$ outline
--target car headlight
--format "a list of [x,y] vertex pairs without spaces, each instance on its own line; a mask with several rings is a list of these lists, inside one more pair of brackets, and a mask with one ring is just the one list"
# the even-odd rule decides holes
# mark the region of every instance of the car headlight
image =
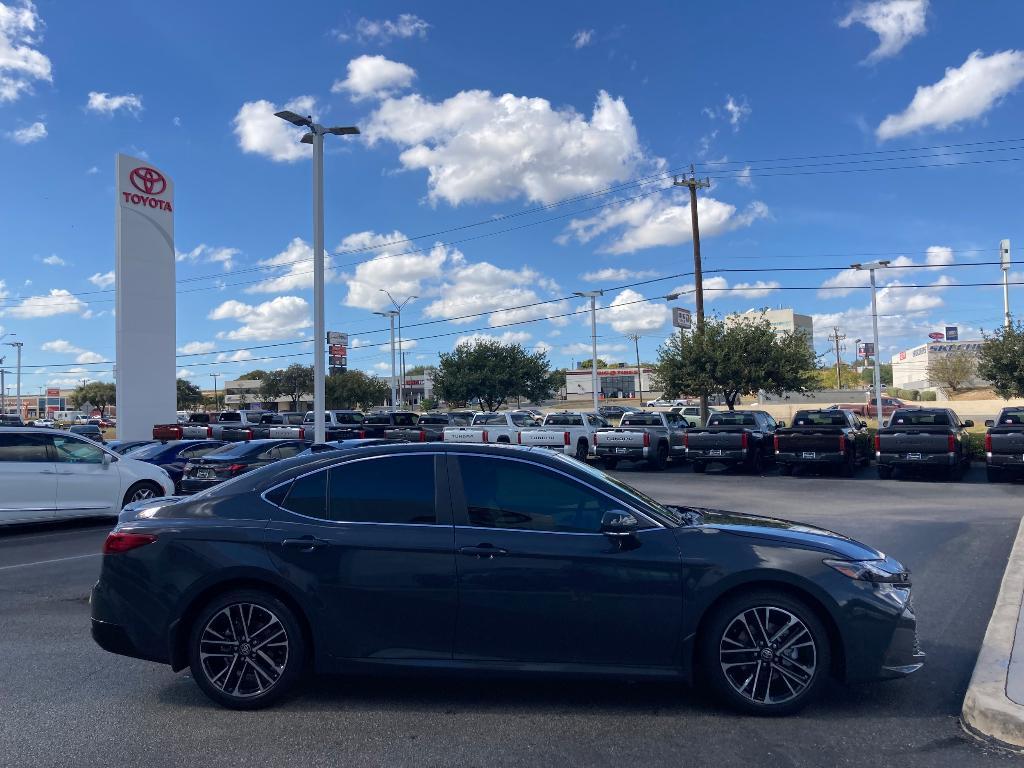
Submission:
[[863,560],[859,561],[827,559],[822,562],[851,579],[868,582],[874,585],[876,594],[902,610],[909,603],[911,590],[910,573],[892,560]]

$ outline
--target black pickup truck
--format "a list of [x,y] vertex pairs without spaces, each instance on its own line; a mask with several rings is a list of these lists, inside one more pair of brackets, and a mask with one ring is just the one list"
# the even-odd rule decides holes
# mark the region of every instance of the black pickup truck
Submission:
[[827,466],[837,468],[845,477],[852,477],[858,464],[867,465],[871,462],[871,450],[870,439],[866,424],[859,415],[847,410],[797,410],[791,427],[778,429],[775,433],[774,442],[775,460],[782,475],[791,475],[796,468],[808,466]]
[[385,438],[387,429],[416,427],[420,416],[414,412],[404,411],[395,411],[393,412],[381,412],[371,413],[365,416],[360,427],[361,437],[366,438]]
[[691,461],[695,472],[704,472],[709,463],[719,463],[729,466],[742,466],[753,473],[761,474],[765,464],[773,458],[773,438],[779,425],[769,413],[762,411],[729,411],[710,415],[706,428],[690,428],[685,435],[686,458]]
[[472,413],[445,413],[427,413],[420,416],[417,423],[412,426],[402,426],[385,429],[384,437],[388,439],[403,440],[413,442],[431,442],[442,441],[444,428],[451,426],[468,426],[472,420]]
[[970,420],[961,421],[953,410],[941,408],[895,410],[887,425],[876,433],[875,446],[879,478],[890,479],[895,469],[910,470],[939,469],[951,479],[960,479],[970,465],[970,449],[968,428],[975,424]]
[[257,423],[248,425],[234,426],[224,425],[220,434],[220,439],[230,442],[237,442],[258,439],[286,439],[290,438],[304,439],[304,430],[302,426],[304,414],[295,412],[267,412],[261,414]]
[[998,482],[1024,476],[1024,408],[1017,406],[1002,409],[997,419],[984,422],[988,428],[985,438],[985,445],[987,478],[989,482]]

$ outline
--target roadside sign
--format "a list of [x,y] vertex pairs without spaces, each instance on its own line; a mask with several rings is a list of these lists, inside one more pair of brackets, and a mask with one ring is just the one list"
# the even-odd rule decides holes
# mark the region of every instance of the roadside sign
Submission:
[[929,338],[937,341],[945,339],[945,334],[941,332],[933,332],[929,334]]
[[344,347],[348,347],[348,333],[336,332],[330,331],[327,335],[327,340],[329,345],[339,345]]
[[1010,239],[1004,239],[1000,241],[1000,255],[1001,269],[1004,271],[1008,271],[1011,265],[1010,248]]
[[48,388],[46,391],[46,397],[60,397],[60,392],[59,388]]
[[862,357],[866,357],[870,356],[874,354],[874,342],[861,342],[858,346],[858,356]]
[[673,307],[672,309],[673,325],[678,328],[686,330],[690,329],[692,326],[692,318],[691,313],[687,308]]
[[332,356],[344,356],[347,354],[345,345],[336,344],[338,345],[331,345],[329,348],[329,354]]
[[958,327],[954,326],[945,326],[945,341],[958,341]]

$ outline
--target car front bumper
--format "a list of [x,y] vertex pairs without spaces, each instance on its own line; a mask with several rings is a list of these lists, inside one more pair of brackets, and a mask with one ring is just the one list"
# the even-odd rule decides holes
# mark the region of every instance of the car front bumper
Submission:
[[907,676],[919,670],[925,663],[926,655],[920,644],[915,617],[912,606],[909,602],[898,621],[881,667],[879,677],[883,679],[889,679]]

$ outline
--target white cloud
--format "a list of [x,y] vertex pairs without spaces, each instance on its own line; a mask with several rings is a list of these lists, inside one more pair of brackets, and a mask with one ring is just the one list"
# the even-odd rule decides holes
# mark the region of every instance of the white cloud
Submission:
[[[907,256],[899,256],[889,261],[888,267],[876,271],[876,285],[883,286],[901,277],[917,273],[937,271],[955,262],[952,248],[945,246],[930,246],[926,251],[924,262],[919,263]],[[866,288],[870,286],[870,274],[867,270],[846,269],[837,273],[823,282],[818,293],[819,298],[842,297],[859,288]]]
[[238,350],[232,353],[221,353],[216,356],[216,362],[239,362],[251,359],[253,356],[251,352],[247,350]]
[[534,345],[533,350],[535,352],[540,352],[546,354],[550,353],[552,349],[554,349],[553,345],[545,341],[541,340]]
[[102,289],[106,289],[115,285],[116,281],[115,272],[112,270],[103,274],[98,272],[88,278],[89,282]]
[[58,339],[50,341],[44,342],[41,346],[42,351],[51,352],[58,354],[63,354],[76,355],[75,362],[79,364],[91,364],[103,362],[105,358],[97,353],[78,347],[63,339]]
[[24,145],[40,141],[48,135],[45,124],[37,121],[26,127],[12,131],[8,135],[14,142]]
[[943,79],[931,85],[918,87],[910,104],[902,113],[888,115],[877,128],[876,135],[882,141],[898,137],[928,128],[944,129],[962,122],[979,118],[996,105],[1024,81],[1024,51],[1014,50],[1001,51],[986,57],[976,49],[959,68],[947,68]]
[[[362,42],[374,42],[382,44],[388,43],[393,39],[426,38],[430,25],[424,20],[414,14],[401,14],[394,20],[372,20],[365,18],[360,18],[356,25],[356,36]],[[338,37],[343,41],[350,39],[350,35],[346,33],[338,33]]]
[[441,278],[445,266],[464,263],[464,257],[458,250],[439,244],[426,252],[408,253],[409,245],[404,234],[397,230],[387,235],[366,231],[348,235],[338,246],[337,251],[372,251],[373,257],[357,266],[353,275],[344,277],[349,289],[344,302],[346,306],[378,311],[392,305],[381,289],[386,289],[399,301],[410,295],[425,296],[427,283]]
[[119,110],[123,110],[137,117],[143,108],[141,95],[132,94],[113,95],[103,92],[90,91],[87,98],[86,110],[101,114],[112,115]]
[[510,94],[495,96],[485,90],[464,91],[436,104],[417,94],[386,100],[369,118],[365,132],[370,144],[388,140],[404,148],[398,159],[406,170],[428,169],[428,194],[432,203],[442,199],[453,205],[471,201],[500,201],[520,197],[548,204],[574,194],[592,191],[631,177],[638,163],[643,159],[635,126],[624,101],[600,91],[589,120],[571,108],[556,110],[546,99],[521,97]]
[[[309,144],[301,144],[300,140],[306,131],[302,128],[295,127],[274,115],[280,109],[272,102],[265,100],[244,103],[234,118],[234,131],[243,152],[259,154],[278,162],[293,162],[310,156],[311,148]],[[282,108],[304,115],[314,114],[315,100],[312,96],[300,96],[286,103]]]
[[176,373],[176,378],[185,379],[195,377],[196,373],[190,369],[186,368],[180,368]]
[[406,64],[390,60],[381,55],[362,55],[350,61],[347,66],[347,79],[335,81],[331,89],[332,93],[348,92],[353,101],[360,101],[371,97],[380,99],[409,87],[416,76],[415,70]]
[[175,258],[177,262],[189,261],[194,263],[201,261],[209,263],[220,264],[225,271],[229,271],[234,266],[234,259],[242,252],[236,248],[210,246],[202,242],[190,251],[182,252],[176,251]]
[[302,335],[301,331],[311,325],[311,308],[305,300],[296,296],[280,296],[255,306],[235,300],[225,301],[210,312],[208,318],[212,320],[237,320],[240,327],[230,331],[217,332],[217,338],[232,340],[273,340],[291,338]]
[[[424,313],[428,317],[449,319],[455,323],[471,323],[475,319],[462,316],[489,313],[489,325],[494,326],[550,317],[568,311],[568,302],[551,302],[528,307],[522,305],[535,304],[542,300],[533,287],[538,286],[551,290],[558,287],[527,266],[517,270],[498,267],[487,262],[479,262],[454,267],[439,290],[439,297],[425,308]],[[501,309],[504,307],[522,307],[519,309]]]
[[588,272],[581,275],[581,279],[588,282],[620,281],[634,279],[644,279],[658,276],[657,271],[649,270],[642,270],[636,271],[623,268],[604,268],[599,270]]
[[215,351],[217,345],[213,342],[193,341],[178,347],[177,352],[180,354],[190,355],[195,354],[205,354]]
[[50,59],[35,48],[39,42],[38,33],[43,25],[34,4],[27,0],[9,5],[0,2],[0,102],[15,101],[24,93],[31,92],[32,82],[38,80],[52,82],[52,72]]
[[99,170],[97,166],[91,166],[91,167],[87,169],[86,174],[89,175],[95,175],[99,173]]
[[[407,352],[413,349],[418,345],[418,341],[414,339],[408,339],[400,337],[396,335],[395,343],[396,357],[400,347],[402,352]],[[390,353],[391,348],[389,339],[388,343],[378,345],[378,351]]]
[[[599,249],[604,252],[620,254],[658,246],[677,245],[691,240],[691,217],[688,198],[680,194],[644,198],[606,209],[592,217],[570,221],[566,232],[584,244],[611,230],[622,230],[615,240]],[[744,211],[738,211],[736,206],[708,196],[698,198],[698,209],[701,237],[710,237],[732,230],[749,226],[757,220],[770,217],[767,206],[759,201],[752,202]]]
[[576,32],[572,37],[572,41],[574,48],[578,50],[591,44],[595,29],[583,29]]
[[530,333],[519,331],[508,331],[499,335],[493,334],[475,333],[457,337],[453,345],[453,349],[464,344],[475,345],[482,341],[497,341],[506,344],[526,344],[532,337]]
[[40,260],[44,263],[49,266],[66,266],[66,262],[61,258],[54,254],[44,258]]
[[9,307],[0,314],[27,319],[47,317],[63,314],[79,314],[86,316],[88,305],[65,289],[51,289],[48,295],[32,296],[23,299],[19,304]]
[[[591,359],[592,353],[592,347],[591,343],[578,342],[558,348],[561,354],[574,357],[578,359]],[[597,356],[607,362],[614,360],[616,356],[626,352],[628,348],[626,344],[622,343],[603,343],[599,342],[597,348]]]
[[8,297],[9,293],[7,289],[6,284],[4,280],[0,280],[0,299],[4,299]]
[[915,37],[925,34],[928,0],[876,0],[858,5],[838,23],[841,27],[847,28],[854,24],[862,24],[879,36],[879,46],[861,63],[872,63],[895,55]]
[[752,111],[744,97],[739,101],[737,101],[729,94],[723,108],[728,116],[728,120],[734,131],[738,131],[740,123],[744,120],[748,118]]
[[[284,269],[284,273],[260,282],[245,289],[246,293],[273,293],[309,289],[313,287],[313,248],[301,238],[295,237],[285,249],[271,258],[259,261],[259,265],[269,267],[274,266]],[[325,282],[334,282],[338,279],[332,269],[332,258],[325,250]]]
[[[56,377],[48,379],[46,383],[47,387],[53,387],[65,389],[71,389],[79,387],[83,378],[87,378],[90,380],[95,380],[95,374],[80,366],[74,366],[66,370],[63,376]],[[46,373],[45,369],[40,369],[38,373]]]
[[753,188],[754,184],[751,171],[751,166],[747,165],[739,171],[735,179],[737,184],[740,186],[748,188]]
[[659,300],[645,301],[642,294],[631,289],[625,289],[616,296],[606,310],[597,313],[599,322],[609,323],[614,331],[621,334],[654,331],[664,326],[670,319],[671,313],[667,306]]
[[104,362],[103,356],[91,351],[84,351],[75,357],[75,362],[79,364],[92,364]]

